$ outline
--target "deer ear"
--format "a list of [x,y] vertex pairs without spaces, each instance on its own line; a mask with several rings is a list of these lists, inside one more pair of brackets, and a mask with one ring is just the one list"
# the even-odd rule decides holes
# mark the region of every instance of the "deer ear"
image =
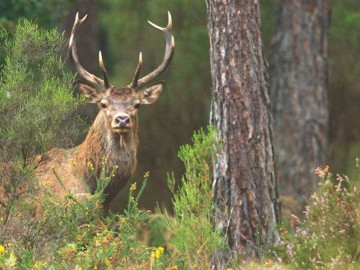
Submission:
[[78,86],[79,91],[88,99],[89,103],[97,103],[101,101],[102,95],[100,94],[92,87],[82,83],[79,83]]
[[154,85],[139,92],[139,98],[141,102],[141,104],[151,104],[155,102],[158,98],[162,92],[164,87],[164,81],[162,81]]

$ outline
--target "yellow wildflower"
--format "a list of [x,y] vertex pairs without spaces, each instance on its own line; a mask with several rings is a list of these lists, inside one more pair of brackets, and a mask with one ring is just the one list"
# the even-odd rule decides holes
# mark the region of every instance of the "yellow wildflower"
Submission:
[[90,161],[89,163],[88,161],[87,166],[91,171],[94,171],[94,167],[92,163]]
[[150,174],[150,172],[149,171],[145,172],[144,177],[144,178],[148,178]]
[[33,267],[34,269],[38,269],[40,267],[40,263],[37,261],[36,261]]
[[71,162],[74,167],[78,166],[77,165],[77,163],[75,159],[72,159]]
[[153,249],[151,253],[151,258],[155,259],[159,259],[164,251],[164,248],[160,246],[161,247],[153,248]]
[[0,256],[2,256],[5,252],[5,247],[4,246],[0,244]]
[[132,191],[136,190],[137,186],[136,182],[132,184],[130,188],[130,191]]
[[120,224],[121,223],[122,224],[126,222],[126,219],[122,217],[119,219]]
[[274,266],[274,262],[271,260],[267,260],[266,262],[265,260],[264,267],[267,268],[272,268]]
[[103,165],[107,164],[108,158],[105,156],[104,155],[101,159]]

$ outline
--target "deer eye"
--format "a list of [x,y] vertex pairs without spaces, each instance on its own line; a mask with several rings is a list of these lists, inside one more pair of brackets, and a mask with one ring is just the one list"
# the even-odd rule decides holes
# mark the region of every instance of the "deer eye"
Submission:
[[108,106],[107,102],[102,101],[101,103],[100,101],[100,107],[104,109],[105,108]]
[[141,103],[139,102],[140,103],[136,103],[134,106],[135,109],[138,109],[140,107]]

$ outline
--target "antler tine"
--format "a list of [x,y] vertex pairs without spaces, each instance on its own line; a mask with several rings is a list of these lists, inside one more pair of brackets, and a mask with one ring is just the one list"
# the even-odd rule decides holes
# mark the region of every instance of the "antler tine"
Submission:
[[135,89],[138,85],[138,80],[140,73],[142,65],[142,52],[139,53],[139,58],[138,62],[134,75],[132,82],[129,86],[133,89]]
[[108,74],[105,67],[103,60],[101,51],[99,51],[99,64],[100,68],[103,73],[104,79],[104,83],[106,88],[110,88],[111,87],[111,83],[110,85]]
[[70,59],[73,63],[79,75],[88,83],[96,89],[99,90],[104,90],[105,88],[105,84],[103,80],[92,74],[83,68],[83,66],[79,63],[76,46],[75,38],[75,34],[78,27],[84,22],[87,17],[87,15],[86,15],[81,19],[79,19],[79,13],[77,12],[75,17],[75,21],[73,25],[69,42],[68,53]]
[[155,79],[163,73],[169,65],[172,59],[174,52],[175,47],[175,43],[174,38],[172,34],[172,18],[170,12],[168,12],[168,23],[166,27],[166,28],[161,27],[149,21],[147,22],[151,25],[165,34],[166,41],[166,45],[164,58],[162,63],[153,71],[147,75],[137,81],[136,88],[139,88],[145,84]]

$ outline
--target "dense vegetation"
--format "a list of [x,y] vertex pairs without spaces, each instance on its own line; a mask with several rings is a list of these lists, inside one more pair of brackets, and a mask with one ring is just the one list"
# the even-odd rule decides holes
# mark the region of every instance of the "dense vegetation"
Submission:
[[[0,93],[1,161],[17,163],[6,198],[0,196],[0,269],[209,269],[216,253],[227,248],[222,237],[211,224],[212,200],[212,159],[217,151],[213,147],[215,139],[211,129],[195,133],[192,143],[181,148],[179,155],[185,169],[182,179],[178,173],[168,176],[169,189],[174,195],[171,203],[174,213],[170,215],[161,206],[153,212],[141,209],[140,200],[155,190],[150,189],[154,168],[162,168],[155,175],[157,186],[163,172],[172,170],[174,164],[165,165],[166,158],[151,158],[139,171],[151,167],[150,175],[137,176],[135,182],[125,190],[126,194],[125,211],[105,217],[101,216],[101,189],[85,203],[78,203],[70,197],[61,204],[51,196],[45,197],[41,203],[45,210],[41,215],[36,212],[35,201],[37,182],[31,176],[34,157],[57,145],[68,146],[79,124],[67,121],[70,113],[78,107],[80,100],[72,98],[71,92],[74,75],[64,71],[64,61],[58,56],[65,43],[64,37],[54,30],[46,31],[25,20],[17,26],[10,23],[14,17],[2,17],[1,23],[9,25],[15,35],[14,39],[2,32],[1,46],[7,57],[1,70]],[[235,256],[228,267],[233,270],[245,265],[247,269],[357,269],[360,263],[360,183],[358,167],[347,166],[353,162],[358,143],[357,119],[348,115],[357,115],[356,110],[348,104],[357,99],[356,92],[359,81],[359,64],[349,65],[358,53],[359,1],[332,1],[334,6],[331,36],[332,62],[331,92],[333,97],[333,143],[332,162],[335,168],[351,170],[351,178],[330,173],[328,168],[318,168],[320,188],[310,199],[304,221],[293,215],[289,223],[279,227],[281,238],[273,250],[263,250],[258,246],[260,257],[257,262],[248,263]],[[110,53],[117,50],[118,40],[124,40],[120,47],[132,48],[144,38],[134,35],[138,28],[118,33],[110,19],[117,18],[126,30],[129,25],[127,18],[118,16],[118,9],[130,16],[135,25],[140,24],[144,27],[143,33],[153,31],[144,23],[147,19],[162,18],[167,9],[176,10],[177,40],[188,40],[177,45],[176,71],[166,75],[171,84],[157,112],[168,117],[161,120],[159,126],[150,126],[147,116],[143,117],[140,129],[149,131],[140,143],[151,145],[142,155],[151,155],[161,143],[168,146],[165,155],[174,162],[177,145],[184,143],[177,138],[190,137],[189,133],[206,123],[210,91],[207,53],[208,49],[204,2],[198,1],[171,1],[171,7],[154,8],[163,1],[148,1],[144,6],[141,1],[115,1],[107,1],[99,15],[102,26],[113,32],[108,37],[108,59],[112,59],[112,74],[125,74],[119,79],[131,78],[133,68],[125,64],[136,60],[137,50],[131,59],[126,59],[130,52],[116,56]],[[264,21],[265,40],[271,38],[272,1],[264,1]],[[143,42],[150,48],[144,55],[153,55],[159,43],[163,42],[161,35],[154,43]],[[186,126],[187,130],[181,131],[165,124],[175,122],[179,127]],[[169,135],[154,142],[159,130]],[[48,12],[43,12],[38,22],[47,22]],[[28,18],[37,8],[33,8],[22,16]],[[107,175],[98,178],[100,183],[108,180]],[[149,58],[145,63],[155,64]],[[2,170],[0,182],[5,178]],[[346,152],[340,151],[344,144]],[[107,16],[109,10],[115,13]]]

